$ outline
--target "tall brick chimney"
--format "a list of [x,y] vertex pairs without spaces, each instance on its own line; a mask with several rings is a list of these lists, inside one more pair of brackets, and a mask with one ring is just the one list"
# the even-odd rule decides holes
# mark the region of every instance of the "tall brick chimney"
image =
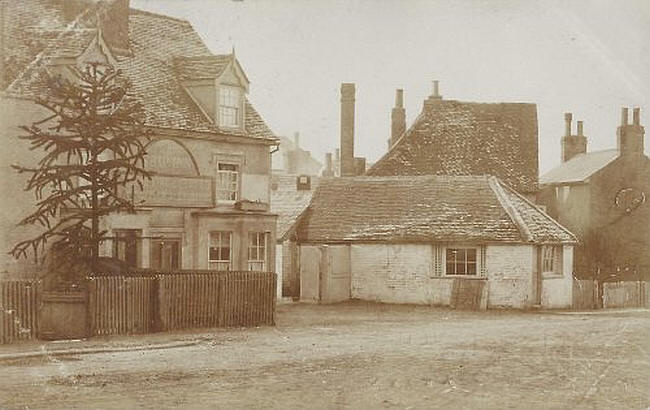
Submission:
[[63,13],[63,15],[67,22],[71,22],[78,18],[84,21],[92,21],[94,26],[101,30],[105,41],[114,53],[128,52],[129,48],[129,38],[128,33],[130,0],[59,0]]
[[629,124],[628,119],[628,108],[624,107],[621,112],[621,124],[617,130],[617,143],[620,156],[628,155],[643,154],[644,152],[644,136],[645,132],[644,127],[640,125],[640,108],[633,108],[633,119],[632,124]]
[[341,106],[340,129],[340,176],[355,176],[354,146],[354,131],[355,109],[355,83],[341,83]]
[[406,127],[405,113],[405,109],[403,105],[403,89],[397,89],[396,92],[395,102],[395,106],[392,110],[391,115],[391,130],[390,147],[392,147],[395,143],[405,131]]
[[565,113],[565,135],[561,138],[562,150],[562,156],[561,161],[565,162],[577,155],[586,153],[587,147],[587,138],[583,134],[583,121],[577,121],[577,135],[572,135],[572,113]]

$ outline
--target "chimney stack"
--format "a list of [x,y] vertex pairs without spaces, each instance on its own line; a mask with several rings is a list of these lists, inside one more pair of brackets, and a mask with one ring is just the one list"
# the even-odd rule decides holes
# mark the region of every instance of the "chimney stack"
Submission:
[[617,133],[617,143],[620,156],[626,156],[632,154],[644,154],[644,136],[645,132],[644,128],[640,123],[640,108],[637,107],[633,108],[633,117],[632,124],[629,124],[628,117],[629,111],[627,107],[623,107],[621,111],[621,124],[618,128]]
[[332,153],[326,153],[325,156],[325,168],[322,174],[323,177],[333,177],[334,175],[333,165],[332,161]]
[[565,118],[565,136],[570,136],[572,133],[572,113],[566,113],[564,114]]
[[395,106],[392,110],[391,117],[391,130],[390,147],[392,147],[395,143],[405,131],[406,129],[405,110],[403,106],[403,89],[397,89],[396,92]]
[[300,136],[299,132],[295,132],[294,135],[294,150],[299,150],[300,148]]
[[561,161],[565,162],[577,155],[586,153],[587,147],[587,139],[583,132],[583,121],[577,121],[577,135],[572,135],[572,113],[565,113],[564,117],[565,119],[565,134],[561,139],[562,150],[561,155]]
[[341,83],[341,106],[340,129],[340,174],[342,177],[355,175],[354,142],[355,99],[355,83]]
[[432,93],[432,97],[437,98],[442,98],[442,97],[439,93],[439,81],[437,80],[433,80]]

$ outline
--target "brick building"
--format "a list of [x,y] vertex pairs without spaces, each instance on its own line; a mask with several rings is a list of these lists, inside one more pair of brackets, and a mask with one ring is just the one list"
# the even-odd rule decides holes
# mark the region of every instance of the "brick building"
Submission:
[[495,177],[479,176],[401,176],[369,177],[322,179],[310,203],[298,221],[296,231],[300,255],[300,297],[306,301],[333,302],[352,298],[392,303],[408,303],[450,305],[478,303],[486,307],[504,306],[522,308],[537,305],[556,308],[571,306],[573,291],[572,260],[575,237],[524,197]]
[[[2,155],[2,248],[7,250],[19,239],[31,234],[30,228],[16,228],[15,224],[28,210],[34,196],[22,191],[24,180],[8,167],[13,161],[28,165],[35,155],[16,139],[19,127],[44,117],[33,99],[43,93],[43,80],[46,73],[66,75],[71,66],[82,66],[89,61],[109,64],[119,69],[132,84],[131,96],[143,104],[146,117],[145,124],[153,133],[152,141],[147,145],[146,168],[156,174],[136,199],[145,201],[135,214],[110,215],[101,223],[117,239],[103,244],[102,254],[120,258],[135,267],[163,269],[273,270],[276,216],[269,212],[271,167],[271,147],[277,146],[278,140],[248,100],[249,81],[235,54],[213,55],[187,21],[129,8],[129,0],[93,1],[27,0],[7,3],[5,10],[3,92],[0,114],[3,120],[1,134],[6,148]],[[23,261],[17,262],[2,252],[0,272],[34,272],[38,267]]]
[[565,114],[566,134],[561,138],[562,148],[561,164],[540,177],[541,189],[537,201],[545,205],[549,214],[577,234],[583,243],[576,249],[575,264],[576,274],[585,278],[594,278],[601,269],[600,277],[605,280],[624,279],[638,280],[640,276],[650,277],[650,205],[647,198],[650,193],[650,160],[644,153],[644,130],[640,120],[640,109],[634,108],[631,123],[628,109],[623,107],[620,125],[617,130],[617,145],[615,149],[587,152],[587,138],[584,134],[583,122],[578,120],[576,133],[572,133],[572,117],[570,113]]

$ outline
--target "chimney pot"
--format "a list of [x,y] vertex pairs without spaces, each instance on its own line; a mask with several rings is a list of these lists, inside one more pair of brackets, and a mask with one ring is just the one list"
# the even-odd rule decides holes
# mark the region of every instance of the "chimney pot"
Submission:
[[403,108],[403,89],[397,89],[396,92],[395,108]]
[[438,80],[434,80],[433,83],[433,92],[432,96],[435,97],[440,97],[439,92],[439,82]]
[[583,121],[577,121],[577,135],[579,136],[583,136]]
[[638,126],[640,125],[640,109],[641,108],[637,107],[633,109],[633,125]]
[[621,126],[627,126],[628,124],[628,109],[627,107],[623,107],[621,111]]
[[566,136],[570,136],[571,135],[572,121],[572,113],[566,113],[564,114],[565,118],[565,134]]

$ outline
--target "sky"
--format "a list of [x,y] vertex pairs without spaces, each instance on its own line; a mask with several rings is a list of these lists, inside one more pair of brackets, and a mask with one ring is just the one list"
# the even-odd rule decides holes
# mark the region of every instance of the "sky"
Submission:
[[[588,1],[528,0],[405,1],[371,0],[130,0],[133,7],[189,20],[214,54],[227,54],[235,47],[236,55],[251,81],[249,99],[277,135],[292,136],[295,131],[300,131],[302,146],[322,161],[325,152],[332,152],[339,143],[340,83],[356,83],[355,156],[364,156],[372,163],[386,153],[390,127],[390,112],[395,100],[395,89],[403,88],[408,128],[421,111],[424,99],[430,94],[432,80],[439,80],[442,98],[478,102],[529,102],[537,104],[539,135],[540,172],[544,173],[560,163],[560,138],[564,131],[564,112],[572,112],[574,120],[583,120],[589,150],[615,148],[621,107],[641,107],[641,124],[650,125],[650,0],[592,0]],[[646,153],[650,153],[650,143],[646,135]]]

